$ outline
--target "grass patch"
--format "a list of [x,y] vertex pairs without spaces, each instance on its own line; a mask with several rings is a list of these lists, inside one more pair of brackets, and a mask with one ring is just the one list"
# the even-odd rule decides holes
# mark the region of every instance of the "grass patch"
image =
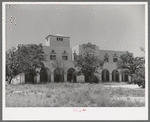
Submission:
[[[141,107],[145,106],[145,102],[137,101],[133,101],[129,99],[128,98],[133,97],[135,98],[140,97],[144,98],[145,96],[145,90],[141,89],[118,88],[106,87],[104,87],[104,84],[94,84],[84,83],[86,84],[76,83],[51,83],[47,84],[40,84],[32,85],[34,84],[14,85],[7,85],[6,88],[6,107]],[[122,97],[126,98],[128,99],[114,99],[116,98],[120,98]],[[15,93],[13,92],[16,91],[20,91],[22,92]]]

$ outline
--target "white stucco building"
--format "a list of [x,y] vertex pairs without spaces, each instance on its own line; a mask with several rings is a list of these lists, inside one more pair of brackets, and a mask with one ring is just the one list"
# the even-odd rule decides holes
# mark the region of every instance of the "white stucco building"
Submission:
[[[45,45],[43,46],[44,52],[46,55],[46,62],[44,62],[45,68],[39,69],[40,74],[39,72],[38,76],[33,76],[30,74],[25,74],[24,77],[24,82],[38,82],[36,83],[45,82],[56,82],[60,80],[60,78],[57,74],[56,63],[55,59],[57,59],[57,61],[61,63],[61,66],[63,66],[65,70],[65,72],[63,78],[64,81],[70,81],[72,78],[72,73],[78,69],[75,67],[74,66],[74,54],[75,54],[79,55],[84,53],[87,50],[94,54],[94,55],[100,57],[98,58],[102,59],[105,57],[107,58],[107,62],[104,64],[103,69],[99,69],[99,74],[97,74],[99,78],[100,81],[114,81],[119,82],[126,81],[130,81],[130,77],[128,76],[126,72],[121,71],[116,68],[116,63],[120,55],[124,54],[126,52],[121,51],[105,50],[101,50],[98,48],[100,47],[90,43],[74,46],[76,47],[70,47],[70,37],[59,35],[48,35],[45,39]],[[76,76],[74,76],[74,82],[78,82],[80,81],[76,80]]]

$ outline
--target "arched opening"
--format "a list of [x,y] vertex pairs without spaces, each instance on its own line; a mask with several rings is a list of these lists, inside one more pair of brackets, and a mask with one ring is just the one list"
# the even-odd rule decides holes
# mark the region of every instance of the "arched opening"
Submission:
[[128,82],[128,72],[129,74],[128,70],[123,70],[122,73],[122,81],[127,82]]
[[61,71],[59,69],[55,69],[54,72],[54,82],[63,82],[64,80],[64,75],[62,75]]
[[113,70],[112,75],[112,81],[116,81],[119,82],[119,74],[118,70]]
[[26,73],[25,76],[25,83],[34,83],[34,74],[32,73]]
[[109,71],[106,69],[105,68],[102,72],[102,81],[106,81],[104,82],[109,81]]
[[71,82],[72,79],[74,83],[75,81],[76,83],[76,75],[74,74],[75,70],[74,68],[69,68],[67,72],[67,81]]
[[85,83],[89,83],[92,79],[91,80],[92,72],[90,71],[86,72],[84,75],[85,79]]
[[40,72],[40,82],[43,83],[47,83],[48,81],[48,74],[46,69],[44,68],[42,68]]

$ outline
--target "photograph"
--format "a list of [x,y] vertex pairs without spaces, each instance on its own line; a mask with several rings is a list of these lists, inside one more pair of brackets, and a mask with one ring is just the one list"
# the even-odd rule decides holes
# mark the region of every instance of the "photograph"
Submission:
[[[91,111],[94,119],[115,119],[115,114],[121,114],[123,110],[122,109],[130,110],[130,112],[126,115],[122,115],[126,120],[130,116],[129,113],[133,114],[131,118],[139,119],[142,112],[147,111],[140,119],[148,118],[148,74],[147,76],[148,69],[144,66],[148,64],[147,60],[148,40],[148,13],[148,2],[64,2],[3,2],[2,9],[3,53],[3,105],[4,113],[3,117],[9,119],[14,118],[21,119],[25,118],[25,116],[21,118],[21,110],[24,111],[34,112],[29,116],[33,119],[41,117],[40,111],[44,112],[46,117],[47,115],[49,120],[50,118],[47,111],[51,111],[54,118],[59,119],[63,118],[61,114],[58,118],[55,113],[62,114],[63,111],[65,118],[69,114],[85,114],[80,118],[75,119],[91,119],[87,116]],[[95,115],[96,111],[100,111],[101,116]],[[75,118],[75,115],[72,115],[65,119]],[[33,115],[37,110],[39,117]],[[15,115],[14,116],[9,113],[11,112]],[[111,110],[115,109],[116,113]],[[16,113],[12,111],[16,109]],[[112,111],[112,115],[108,116]],[[122,119],[118,117],[117,119]]]

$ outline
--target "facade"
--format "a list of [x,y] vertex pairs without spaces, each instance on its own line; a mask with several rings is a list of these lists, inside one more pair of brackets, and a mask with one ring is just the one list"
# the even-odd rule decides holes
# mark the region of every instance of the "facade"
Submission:
[[[25,74],[24,77],[24,82],[35,82],[39,83],[41,82],[45,83],[50,82],[57,82],[61,80],[66,81],[71,81],[71,79],[74,79],[74,82],[78,81],[79,82],[80,81],[75,79],[77,79],[77,76],[73,76],[74,71],[77,71],[77,69],[78,68],[74,67],[74,55],[77,54],[77,55],[84,54],[86,50],[87,51],[97,56],[101,59],[105,58],[107,62],[104,64],[103,69],[99,69],[97,76],[98,77],[100,81],[113,81],[120,82],[124,81],[126,82],[131,80],[130,76],[124,71],[118,70],[116,67],[116,63],[120,55],[124,54],[126,52],[120,51],[104,50],[100,50],[99,47],[90,43],[79,45],[76,46],[71,48],[70,45],[70,37],[63,36],[59,35],[48,35],[45,39],[45,44],[43,47],[44,52],[46,55],[46,62],[43,62],[45,66],[45,68],[39,69],[39,73],[40,72],[37,76],[33,76],[32,74]],[[57,68],[58,65],[62,65],[60,66],[64,67],[64,76],[60,78]]]

